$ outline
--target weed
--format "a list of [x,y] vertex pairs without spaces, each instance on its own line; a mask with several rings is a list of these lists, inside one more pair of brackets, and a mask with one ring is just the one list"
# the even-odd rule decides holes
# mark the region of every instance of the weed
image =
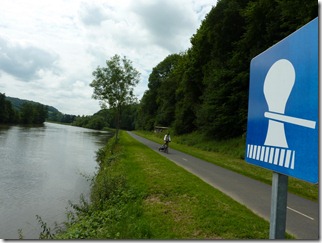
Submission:
[[19,240],[23,240],[24,238],[23,234],[23,230],[21,228],[19,229],[18,230]]
[[51,230],[47,225],[47,223],[43,221],[41,217],[38,215],[36,215],[36,217],[42,229],[42,231],[39,236],[39,239],[53,239],[54,235]]

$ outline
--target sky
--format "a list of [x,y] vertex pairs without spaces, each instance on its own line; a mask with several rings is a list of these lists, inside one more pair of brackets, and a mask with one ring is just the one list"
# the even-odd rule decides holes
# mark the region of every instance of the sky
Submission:
[[93,88],[89,86],[93,79],[92,73],[98,66],[102,67],[106,65],[106,61],[116,54],[123,56],[132,61],[132,65],[141,73],[139,84],[135,88],[136,95],[139,101],[147,88],[148,78],[153,68],[171,54],[178,53],[185,51],[191,46],[190,39],[200,26],[205,17],[216,4],[216,0],[95,0],[88,1],[76,0],[1,0],[0,31],[0,93],[4,93],[8,96],[35,101],[47,105],[53,106],[63,113],[78,115],[91,115],[100,110],[99,101],[92,99]]

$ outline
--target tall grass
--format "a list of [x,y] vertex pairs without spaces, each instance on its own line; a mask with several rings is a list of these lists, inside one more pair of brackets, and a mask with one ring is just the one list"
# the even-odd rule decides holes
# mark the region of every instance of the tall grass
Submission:
[[197,132],[194,132],[189,134],[178,136],[175,141],[180,144],[184,144],[189,146],[193,146],[200,149],[205,151],[216,152],[229,155],[238,158],[244,159],[245,149],[245,137],[243,136],[236,138],[229,139],[225,140],[215,140],[208,138],[204,135]]

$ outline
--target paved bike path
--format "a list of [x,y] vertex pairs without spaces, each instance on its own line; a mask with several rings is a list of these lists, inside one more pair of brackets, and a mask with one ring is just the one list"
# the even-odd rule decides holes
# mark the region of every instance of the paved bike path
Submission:
[[[141,137],[131,132],[128,132],[132,137],[154,150],[203,180],[253,211],[255,213],[269,221],[270,219],[271,195],[271,186],[229,170],[223,168],[189,155],[176,150],[171,149],[171,145],[169,148],[169,154],[157,151],[161,145]],[[319,239],[319,204],[292,194],[288,192],[287,215],[286,230],[298,239]]]

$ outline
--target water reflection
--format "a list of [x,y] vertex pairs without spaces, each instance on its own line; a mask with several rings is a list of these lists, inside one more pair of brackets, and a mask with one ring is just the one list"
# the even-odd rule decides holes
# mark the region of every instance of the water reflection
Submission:
[[0,237],[3,239],[14,239],[18,237],[18,229],[22,227],[25,238],[36,238],[39,236],[40,228],[34,215],[40,215],[49,226],[53,226],[54,221],[60,222],[65,220],[65,208],[68,204],[68,200],[78,202],[80,194],[89,192],[89,182],[79,173],[89,174],[93,174],[97,165],[95,161],[95,152],[107,142],[111,135],[109,132],[99,132],[88,129],[48,123],[43,126],[37,127],[15,126],[10,127],[6,126],[0,126],[0,164],[1,168],[0,173],[0,214],[2,219],[6,219],[0,222]]

